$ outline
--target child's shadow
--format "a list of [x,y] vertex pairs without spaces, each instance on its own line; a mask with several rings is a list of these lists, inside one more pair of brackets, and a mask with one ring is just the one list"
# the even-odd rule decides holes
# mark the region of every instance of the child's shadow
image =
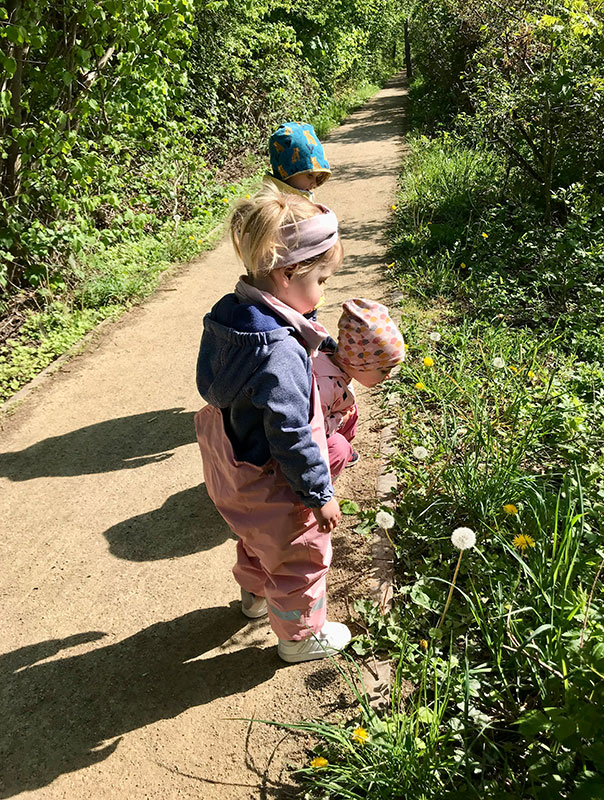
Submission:
[[210,549],[221,544],[233,535],[208,496],[206,486],[202,484],[174,494],[159,507],[118,523],[106,531],[104,535],[109,543],[111,553],[116,557],[137,562],[185,556]]
[[23,481],[40,477],[84,475],[136,468],[170,458],[172,450],[195,441],[194,414],[181,408],[170,408],[157,410],[108,420],[70,431],[62,435],[43,438],[21,451],[0,453],[0,474],[14,481]]
[[217,698],[245,691],[271,678],[279,664],[275,651],[252,647],[234,652],[217,654],[205,660],[192,660],[226,642],[245,623],[234,603],[232,607],[210,608],[192,612],[171,621],[158,623],[120,642],[79,655],[36,664],[65,648],[100,639],[106,634],[91,632],[29,646],[0,657],[0,681],[2,688],[0,715],[0,797],[6,798],[47,785],[61,774],[87,767],[108,757],[116,749],[123,734],[162,719],[175,717],[189,708],[207,703]]

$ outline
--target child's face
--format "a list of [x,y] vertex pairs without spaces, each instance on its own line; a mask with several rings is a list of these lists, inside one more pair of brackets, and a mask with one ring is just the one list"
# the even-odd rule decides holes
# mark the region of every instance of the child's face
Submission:
[[322,183],[322,173],[306,172],[302,172],[294,175],[287,179],[286,183],[294,188],[304,191],[312,191]]
[[323,295],[324,285],[334,272],[339,264],[333,261],[322,264],[301,276],[294,271],[287,279],[287,285],[280,288],[278,297],[301,314],[306,314],[314,310]]
[[355,366],[345,365],[345,371],[348,375],[356,380],[362,385],[368,388],[374,387],[383,381],[387,379],[392,371],[393,367],[389,366],[380,368],[378,367],[369,368],[364,366]]

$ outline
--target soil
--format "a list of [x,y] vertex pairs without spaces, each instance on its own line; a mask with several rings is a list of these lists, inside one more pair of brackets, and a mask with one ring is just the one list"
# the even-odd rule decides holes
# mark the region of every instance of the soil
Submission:
[[[203,316],[221,295],[231,290],[240,272],[226,238],[214,251],[174,272],[152,299],[101,330],[83,352],[33,387],[12,414],[0,417],[2,445],[0,456],[1,599],[4,624],[0,632],[0,798],[122,798],[232,800],[291,797],[297,792],[287,764],[305,763],[310,740],[249,719],[291,722],[316,717],[341,718],[351,701],[333,664],[324,662],[287,666],[277,658],[275,638],[265,620],[249,622],[239,613],[237,587],[230,572],[235,551],[232,537],[206,495],[192,420],[199,403],[193,376]],[[318,200],[337,210],[345,249],[345,265],[331,280],[320,320],[334,332],[342,301],[354,295],[389,301],[384,275],[387,225],[401,159],[404,85],[396,78],[324,141],[335,175],[318,193]],[[352,531],[356,520],[347,516],[334,535],[335,562],[329,578],[330,618],[348,621],[350,597],[363,595],[370,566],[369,544]],[[362,461],[342,475],[336,486],[338,498],[352,498],[365,508],[373,503],[379,463],[380,410],[373,393],[358,387],[361,421],[356,442]]]

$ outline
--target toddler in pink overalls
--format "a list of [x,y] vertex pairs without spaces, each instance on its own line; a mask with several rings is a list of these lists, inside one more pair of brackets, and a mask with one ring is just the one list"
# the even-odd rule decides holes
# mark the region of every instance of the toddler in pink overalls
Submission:
[[246,269],[232,293],[222,298],[206,316],[197,366],[197,386],[207,404],[196,416],[196,432],[203,459],[206,488],[221,515],[238,538],[234,575],[241,588],[242,612],[253,619],[268,614],[271,626],[278,637],[278,654],[287,662],[301,662],[334,654],[346,646],[352,635],[344,624],[326,621],[326,576],[331,560],[331,533],[341,518],[330,475],[323,417],[310,359],[329,335],[322,325],[304,316],[315,308],[323,292],[322,286],[342,263],[342,250],[335,213],[296,194],[285,195],[266,185],[258,195],[238,205],[230,227],[235,249]]
[[366,387],[374,387],[387,378],[394,367],[405,359],[405,343],[397,325],[391,319],[387,308],[382,304],[362,298],[347,300],[343,305],[343,312],[339,320],[337,349],[333,353],[319,352],[313,357],[313,370],[318,386],[325,423],[331,476],[333,481],[344,468],[355,464],[359,457],[351,445],[357,430],[358,413],[351,382],[353,378]]

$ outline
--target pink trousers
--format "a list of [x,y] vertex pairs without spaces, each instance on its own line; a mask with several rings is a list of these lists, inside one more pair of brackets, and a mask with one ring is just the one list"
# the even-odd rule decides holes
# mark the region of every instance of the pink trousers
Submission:
[[340,429],[327,438],[327,444],[329,459],[329,463],[332,480],[335,480],[346,466],[350,460],[354,451],[351,443],[356,434],[358,422],[358,410],[355,403],[354,412]]
[[[326,617],[326,575],[331,561],[332,551],[330,534],[320,532],[312,511],[303,505],[290,487],[276,462],[271,460],[261,467],[235,460],[233,449],[224,429],[222,413],[212,406],[206,406],[195,415],[196,432],[203,460],[205,484],[210,497],[237,538],[237,562],[232,572],[242,588],[266,599],[271,627],[280,639],[302,640],[322,629]],[[326,447],[322,416],[317,396],[314,406],[320,411],[312,421],[313,435],[326,457]]]

